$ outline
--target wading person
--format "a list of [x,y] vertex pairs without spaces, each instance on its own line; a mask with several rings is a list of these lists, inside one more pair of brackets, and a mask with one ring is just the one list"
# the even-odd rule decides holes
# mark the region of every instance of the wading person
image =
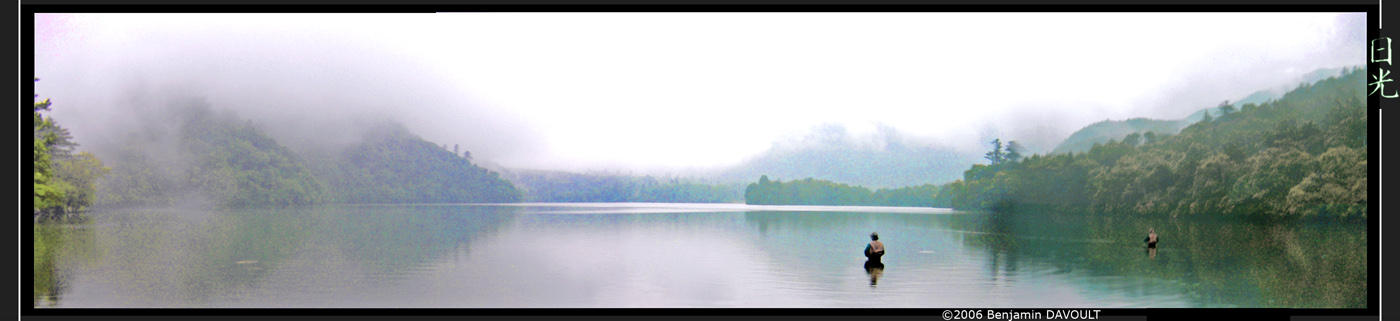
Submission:
[[1147,236],[1144,240],[1147,244],[1147,248],[1155,249],[1158,241],[1158,236],[1156,232],[1155,234],[1155,229],[1149,227],[1149,232]]
[[880,263],[882,257],[885,252],[885,248],[882,242],[879,241],[879,237],[877,233],[872,232],[870,236],[872,241],[866,246],[864,253],[868,260],[868,262]]
[[884,244],[879,241],[878,233],[871,233],[871,241],[864,250],[867,260],[863,266],[870,277],[870,286],[876,286],[878,279],[883,273],[884,266],[880,259],[885,252]]

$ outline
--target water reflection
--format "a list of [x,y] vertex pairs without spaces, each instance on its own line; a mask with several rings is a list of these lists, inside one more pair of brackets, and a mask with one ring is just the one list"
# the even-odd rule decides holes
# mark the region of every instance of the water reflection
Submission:
[[71,269],[66,266],[87,262],[95,259],[97,254],[92,251],[92,234],[85,224],[36,224],[33,229],[34,245],[33,267],[34,277],[33,299],[35,306],[51,307],[58,306],[70,287]]
[[447,298],[460,307],[653,307],[800,306],[799,302],[810,302],[809,294],[782,288],[782,284],[798,283],[783,275],[794,272],[771,262],[769,254],[753,245],[737,213],[706,213],[702,212],[627,214],[563,213],[553,211],[522,215],[506,231],[472,246],[480,251],[461,266],[441,269],[437,282],[469,285],[467,289],[430,286],[426,296]]
[[878,279],[882,276],[885,268],[885,265],[877,260],[870,260],[865,262],[864,268],[870,279],[870,286],[874,287],[878,284]]
[[[90,245],[97,252],[106,254],[103,260],[64,266],[53,265],[54,247],[72,236],[54,237],[57,227],[36,227],[36,298],[57,297],[59,293],[83,302],[82,306],[111,307],[263,306],[336,306],[335,296],[350,292],[363,292],[370,296],[390,295],[372,290],[382,282],[418,273],[416,269],[460,252],[454,251],[506,224],[511,218],[510,209],[488,208],[465,210],[461,208],[400,206],[390,208],[332,206],[315,208],[212,211],[134,210],[107,212],[93,218],[98,241]],[[57,277],[73,274],[73,278]]]
[[[611,214],[591,211],[628,205],[624,203],[570,212],[568,204],[553,204],[548,212],[526,206],[336,206],[300,209],[203,212],[161,210],[107,213],[82,226],[35,226],[35,306],[82,307],[860,307],[994,306],[1217,307],[1366,307],[1366,226],[1222,222],[1050,213],[985,214],[925,214],[830,211],[697,211],[694,204],[681,213],[624,210]],[[871,261],[859,253],[876,230],[889,254]],[[1142,232],[1149,227],[1172,241],[1154,249],[1144,249]]]
[[[848,281],[854,279],[861,280],[860,286],[869,287],[872,270],[867,269],[866,273],[848,273],[868,260],[864,252],[869,244],[871,231],[880,231],[882,239],[898,252],[884,256],[888,262],[876,262],[897,264],[909,258],[901,257],[902,249],[926,247],[908,243],[912,241],[927,242],[933,240],[916,238],[915,228],[892,221],[890,217],[876,213],[753,211],[743,213],[744,220],[759,237],[757,244],[767,258],[782,266],[786,273],[801,276],[806,287],[821,291],[847,291]],[[893,214],[912,216],[928,216],[924,215]]]
[[[1187,300],[1185,307],[1366,307],[1366,275],[1365,226],[1342,224],[1293,224],[1231,220],[1200,220],[1123,216],[1094,216],[1071,213],[1017,213],[1013,214],[985,214],[983,221],[958,220],[951,222],[953,226],[981,231],[965,238],[966,244],[985,249],[987,271],[995,281],[1018,275],[1015,268],[1047,264],[1059,273],[1075,272],[1102,279],[1087,286],[1126,290],[1149,306],[1162,303],[1151,298],[1177,297]],[[1145,246],[1142,231],[1153,226],[1153,232],[1175,241],[1151,247]],[[1016,260],[1031,260],[1030,265]]]

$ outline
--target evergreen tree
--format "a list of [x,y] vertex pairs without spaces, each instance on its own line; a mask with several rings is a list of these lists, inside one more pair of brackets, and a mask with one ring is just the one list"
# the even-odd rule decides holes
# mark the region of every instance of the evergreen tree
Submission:
[[993,144],[993,149],[985,154],[983,158],[990,161],[992,165],[998,165],[1002,163],[1005,159],[1005,154],[1003,150],[1003,146],[1001,140],[998,138],[989,143]]

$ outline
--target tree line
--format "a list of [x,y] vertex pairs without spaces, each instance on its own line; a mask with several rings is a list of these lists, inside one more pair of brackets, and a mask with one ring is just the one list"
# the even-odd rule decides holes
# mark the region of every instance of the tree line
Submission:
[[510,180],[523,190],[525,200],[535,202],[677,202],[700,203],[729,203],[741,201],[740,185],[708,182],[674,177],[664,178],[615,174],[589,174],[535,171],[521,171],[508,174]]
[[48,98],[33,103],[32,115],[33,123],[32,131],[33,137],[32,153],[33,217],[41,221],[76,219],[91,206],[95,198],[96,184],[109,170],[97,157],[88,152],[74,153],[78,145],[67,129],[59,125],[57,121],[44,113],[52,111],[52,101]]
[[891,189],[883,188],[873,191],[868,188],[812,178],[784,182],[780,180],[770,180],[766,175],[762,175],[758,182],[749,184],[744,191],[745,203],[753,205],[855,205],[878,206],[934,206],[931,196],[939,189],[936,185],[929,184]]

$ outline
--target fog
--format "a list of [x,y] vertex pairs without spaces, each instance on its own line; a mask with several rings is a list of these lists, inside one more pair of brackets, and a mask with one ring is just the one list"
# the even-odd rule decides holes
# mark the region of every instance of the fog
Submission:
[[252,120],[284,144],[305,148],[332,148],[356,141],[366,123],[394,119],[435,144],[459,145],[479,161],[506,167],[579,171],[600,170],[657,171],[731,166],[816,129],[838,124],[854,137],[893,137],[972,152],[984,149],[989,136],[1021,141],[1034,151],[1046,151],[1077,129],[1100,120],[1140,117],[1176,119],[1224,100],[1235,100],[1261,89],[1283,86],[1310,70],[1364,64],[1366,56],[1365,13],[452,13],[432,14],[39,14],[35,20],[35,93],[54,102],[52,114],[85,149],[103,150],[121,142],[121,136],[168,116],[165,106],[192,99]]

